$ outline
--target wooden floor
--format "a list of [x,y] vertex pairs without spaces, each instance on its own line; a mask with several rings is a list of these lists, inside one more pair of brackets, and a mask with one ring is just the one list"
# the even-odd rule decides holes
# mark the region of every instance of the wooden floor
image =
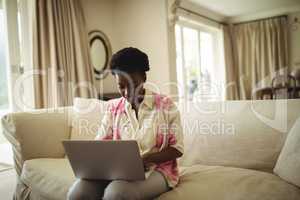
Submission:
[[0,196],[1,200],[12,200],[14,191],[16,186],[17,181],[16,174],[15,170],[9,170],[1,172],[0,173]]

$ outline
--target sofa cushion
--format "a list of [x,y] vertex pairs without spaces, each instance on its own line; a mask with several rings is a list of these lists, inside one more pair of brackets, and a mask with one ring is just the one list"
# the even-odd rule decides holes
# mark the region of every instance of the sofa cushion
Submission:
[[246,169],[215,166],[207,166],[195,165],[181,170],[181,174],[182,174],[179,185],[173,190],[162,195],[157,199],[162,200],[180,200],[185,199],[190,200],[194,199],[205,200],[239,200],[243,199],[250,200],[296,200],[300,199],[300,189],[286,182],[273,174],[269,173]]
[[[223,200],[237,200],[241,199],[254,200],[260,199],[267,200],[296,200],[300,199],[300,189],[294,186],[289,184],[273,174],[251,170],[235,168],[212,166],[195,165],[195,166],[180,168],[181,177],[179,185],[173,190],[162,195],[159,199],[164,200],[172,200],[193,199],[210,200],[214,199]],[[21,180],[36,193],[38,193],[47,199],[65,200],[69,187],[71,186],[75,179],[68,161],[67,159],[37,159],[26,161],[22,173]]]
[[278,160],[274,169],[274,173],[275,173],[285,180],[296,185],[300,188],[300,117],[295,123],[288,136]]
[[288,132],[299,116],[300,110],[300,100],[265,100],[210,102],[184,102],[178,105],[180,111],[184,133],[184,139],[185,153],[179,163],[184,166],[191,166],[197,164],[216,166],[225,166],[252,169],[263,171],[272,172],[285,141]]
[[34,160],[29,160],[25,162],[23,168],[21,176],[21,181],[30,188],[33,192],[38,194],[46,199],[65,200],[69,188],[75,180],[71,167],[67,159],[32,159]]
[[72,123],[71,140],[92,140],[94,139],[101,124],[102,119],[106,110],[106,103],[107,102],[96,99],[79,98],[75,98],[74,100],[73,111],[73,119]]

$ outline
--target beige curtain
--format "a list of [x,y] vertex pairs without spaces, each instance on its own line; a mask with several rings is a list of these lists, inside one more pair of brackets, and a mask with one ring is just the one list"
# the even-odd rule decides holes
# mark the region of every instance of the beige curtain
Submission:
[[230,26],[223,26],[224,44],[224,48],[225,68],[225,73],[226,79],[225,77],[226,83],[226,99],[229,100],[235,100],[240,99],[238,87],[239,83],[239,74],[235,60],[234,54],[235,54],[233,46],[232,27]]
[[35,108],[46,108],[71,105],[74,96],[85,97],[94,97],[96,94],[94,87],[94,80],[93,71],[89,57],[88,35],[86,30],[83,11],[79,0],[35,0],[33,18],[33,61],[34,73],[39,75],[34,75],[34,86]]
[[281,70],[286,70],[288,67],[288,25],[286,17],[278,17],[276,18],[267,19],[254,22],[227,26],[223,26],[224,34],[225,60],[226,65],[227,99],[231,100],[236,99],[252,99],[254,93],[257,88],[270,86],[272,77]]

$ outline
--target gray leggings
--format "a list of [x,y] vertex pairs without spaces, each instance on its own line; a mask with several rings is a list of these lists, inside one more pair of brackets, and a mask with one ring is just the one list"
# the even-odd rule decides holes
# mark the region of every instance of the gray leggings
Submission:
[[153,199],[161,194],[170,190],[165,179],[161,173],[154,171],[146,180],[142,181],[137,181],[131,182],[118,180],[112,181],[92,181],[77,179],[73,185],[69,190],[67,200],[98,200],[102,199],[107,200],[134,200]]

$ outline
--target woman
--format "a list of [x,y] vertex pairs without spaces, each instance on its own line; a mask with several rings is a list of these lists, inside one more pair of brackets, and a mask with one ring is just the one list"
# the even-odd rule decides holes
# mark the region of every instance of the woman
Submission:
[[149,71],[149,65],[148,56],[141,51],[135,48],[125,48],[114,54],[110,63],[110,67],[117,83],[119,91],[122,97],[108,102],[108,109],[104,117],[100,130],[96,139],[105,140],[124,140],[133,139],[137,141],[143,159],[145,170],[146,180],[142,181],[129,182],[120,180],[110,181],[97,181],[77,180],[71,188],[68,195],[68,199],[106,199],[110,200],[121,199],[127,199],[131,200],[140,199],[152,199],[173,188],[177,185],[179,178],[177,163],[177,158],[181,157],[183,153],[182,130],[179,113],[176,107],[170,98],[155,93],[143,87],[146,80],[146,72]]

